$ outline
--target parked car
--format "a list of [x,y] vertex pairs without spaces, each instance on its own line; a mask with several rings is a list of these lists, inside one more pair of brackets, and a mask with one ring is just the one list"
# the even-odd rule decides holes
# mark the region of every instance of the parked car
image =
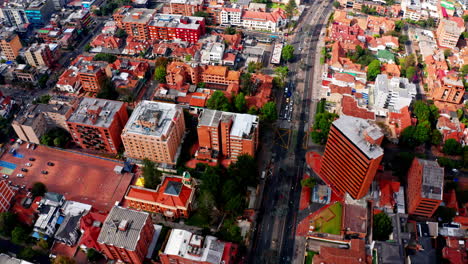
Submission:
[[25,166],[30,167],[33,165],[30,163],[26,163]]
[[52,162],[47,162],[47,165],[50,166],[54,166],[54,163]]
[[27,172],[29,171],[25,168],[21,168],[21,171],[26,172]]
[[25,176],[22,174],[17,174],[16,176],[21,178]]
[[32,157],[28,159],[30,160],[28,161],[35,161],[36,159]]
[[37,144],[33,144],[32,147],[33,150],[35,150],[37,146]]
[[41,173],[47,175],[48,173],[48,171],[44,170],[42,171],[41,172]]

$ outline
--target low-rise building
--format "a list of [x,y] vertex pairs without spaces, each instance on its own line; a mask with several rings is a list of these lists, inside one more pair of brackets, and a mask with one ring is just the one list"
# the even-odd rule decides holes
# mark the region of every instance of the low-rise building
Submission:
[[398,111],[404,107],[408,107],[411,103],[415,97],[417,93],[415,84],[409,82],[407,78],[397,77],[390,78],[386,75],[380,74],[376,77],[374,89],[373,96],[374,94],[373,106],[377,113],[375,114],[386,116],[387,111],[393,112]]
[[259,11],[244,11],[241,16],[242,26],[243,27],[250,30],[256,30],[274,32],[278,32],[281,28],[287,24],[286,16],[281,9],[270,13]]
[[33,228],[33,232],[32,236],[38,238],[42,236],[53,237],[55,232],[57,228],[58,221],[60,216],[60,210],[61,206],[65,203],[65,199],[63,195],[55,193],[47,192],[44,196],[40,202],[37,209],[38,213],[38,217],[35,223]]
[[202,11],[203,3],[203,1],[199,0],[170,0],[169,2],[169,6],[170,14],[176,14],[186,16],[192,16],[197,12]]

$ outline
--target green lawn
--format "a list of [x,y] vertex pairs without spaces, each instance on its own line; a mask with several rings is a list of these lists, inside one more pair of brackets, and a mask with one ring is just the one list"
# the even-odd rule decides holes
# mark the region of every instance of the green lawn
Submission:
[[332,234],[339,235],[341,230],[342,222],[342,207],[341,203],[338,202],[328,208],[328,210],[325,210],[318,215],[317,218],[318,220],[322,215],[323,219],[328,219],[330,214],[329,209],[336,216],[334,217],[327,222],[320,220],[321,227],[317,230],[319,232]]
[[285,8],[285,4],[282,4],[269,2],[268,4],[267,2],[267,8],[280,8],[284,10]]
[[311,251],[307,251],[307,255],[305,259],[305,264],[312,264],[313,257],[316,253],[317,255],[317,252]]

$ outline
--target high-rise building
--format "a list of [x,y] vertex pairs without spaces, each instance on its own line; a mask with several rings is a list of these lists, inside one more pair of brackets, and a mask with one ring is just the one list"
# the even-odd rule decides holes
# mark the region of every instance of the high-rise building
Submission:
[[35,67],[45,66],[50,67],[53,65],[53,61],[54,61],[51,51],[48,44],[41,43],[43,44],[33,43],[24,53],[27,63]]
[[23,1],[19,0],[21,1],[12,1],[4,2],[2,7],[0,8],[1,16],[5,21],[7,26],[12,26],[18,28],[19,28],[23,25],[29,23],[25,10],[28,4],[27,1]]
[[154,190],[136,186],[130,186],[125,196],[125,201],[128,202],[130,208],[147,211],[147,212],[158,213],[169,219],[188,218],[192,203],[194,198],[195,190],[192,185],[192,180],[190,175],[188,172],[184,172],[183,176],[179,176],[164,174],[160,185]]
[[20,49],[21,51],[22,45],[19,38],[19,37],[16,33],[9,31],[5,31],[0,34],[0,47],[3,53],[7,60],[14,61],[19,54]]
[[53,0],[35,0],[30,3],[25,11],[27,17],[29,22],[35,26],[38,26],[45,25],[48,23],[51,16],[55,9],[54,5]]
[[205,109],[200,115],[197,130],[199,141],[199,149],[196,154],[197,159],[214,161],[218,159],[221,155],[226,158],[236,161],[238,156],[243,154],[247,154],[254,157],[258,146],[259,128],[259,120],[258,116],[247,114],[241,114]]
[[106,77],[105,68],[108,64],[104,62],[98,61],[92,61],[82,57],[78,59],[78,60],[74,66],[77,68],[77,75],[82,87],[84,91],[97,93],[101,90],[103,81]]
[[117,153],[122,142],[120,135],[128,119],[128,115],[125,102],[85,97],[74,106],[74,111],[67,120],[67,124],[72,137],[77,145],[84,149],[102,152]]
[[359,199],[366,195],[377,171],[380,163],[383,157],[383,150],[380,146],[384,136],[379,127],[370,123],[364,119],[341,115],[340,118],[334,121],[331,126],[320,170],[320,176],[325,178],[332,185],[331,187],[342,193],[348,193],[353,199]]
[[114,11],[113,17],[118,27],[126,31],[128,35],[138,40],[148,41],[151,40],[149,32],[149,24],[152,20],[156,13],[155,9],[138,8],[120,7],[115,13]]
[[160,14],[156,14],[153,19],[149,22],[148,27],[150,39],[155,39],[170,40],[179,39],[193,43],[197,43],[201,36],[205,34],[205,20],[203,17],[185,16],[180,15]]
[[203,237],[185,230],[179,229],[172,229],[168,240],[162,253],[160,253],[160,260],[162,264],[232,264],[236,259],[238,249],[238,245],[228,242],[224,242],[217,239],[216,237],[210,236]]
[[0,180],[0,213],[7,212],[9,209],[11,205],[12,200],[15,194],[15,192],[10,186],[7,181],[2,180],[1,182]]
[[125,127],[122,133],[122,139],[125,149],[125,156],[139,160],[148,159],[160,163],[172,164],[176,163],[178,149],[185,131],[185,124],[183,111],[180,106],[172,104],[148,101],[141,101],[134,110]]
[[51,128],[58,127],[68,130],[68,127],[66,123],[67,118],[71,115],[73,109],[69,106],[60,104],[35,104],[27,107],[25,111],[18,115],[12,122],[12,126],[18,137],[25,142],[30,142],[40,144],[40,137],[44,134]]
[[177,14],[185,16],[192,16],[197,12],[202,10],[203,5],[203,1],[199,0],[170,0],[169,5],[170,14]]
[[436,32],[436,34],[439,46],[440,46],[444,48],[454,49],[456,46],[460,37],[461,33],[465,31],[465,27],[463,23],[458,23],[455,21],[446,19],[442,19],[440,22]]
[[415,158],[409,170],[407,180],[408,180],[406,196],[407,194],[407,205],[409,214],[427,217],[431,217],[442,201],[444,176],[444,168],[440,167],[436,161],[432,161]]
[[105,254],[108,259],[119,261],[131,264],[142,264],[148,252],[155,230],[149,213],[129,209],[117,206],[113,206],[103,225],[97,240],[101,252]]

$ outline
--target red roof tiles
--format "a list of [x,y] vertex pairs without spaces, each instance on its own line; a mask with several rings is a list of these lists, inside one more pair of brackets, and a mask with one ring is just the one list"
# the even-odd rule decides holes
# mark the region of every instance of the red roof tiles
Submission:
[[374,113],[369,111],[365,108],[359,106],[358,103],[353,97],[348,95],[344,95],[342,99],[341,106],[342,104],[342,110],[343,114],[360,118],[366,119],[375,120],[375,115]]

